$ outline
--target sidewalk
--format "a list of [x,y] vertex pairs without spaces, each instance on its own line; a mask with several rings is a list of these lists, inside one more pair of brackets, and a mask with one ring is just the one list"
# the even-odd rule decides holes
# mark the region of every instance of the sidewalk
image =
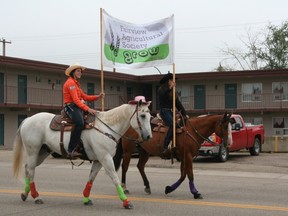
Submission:
[[[227,162],[223,163],[218,162],[210,158],[201,157],[197,158],[197,160],[193,162],[193,170],[208,170],[212,171],[217,170],[236,172],[238,171],[245,172],[260,172],[277,173],[281,173],[288,174],[288,153],[262,153],[258,156],[252,156],[247,152],[241,153],[231,153]],[[179,170],[180,166],[180,162],[174,159],[174,164],[171,164],[171,160],[164,160],[157,156],[149,157],[146,167],[157,168],[162,168],[175,169]],[[0,163],[6,163],[12,165],[13,157],[13,150],[0,150]],[[48,158],[42,163],[44,164],[71,165],[70,160],[66,160],[61,158],[53,158],[52,156],[48,156]],[[130,162],[130,167],[136,167],[138,162],[138,158],[132,158]],[[77,160],[72,162],[79,164],[83,161]],[[90,167],[88,160],[84,164]]]

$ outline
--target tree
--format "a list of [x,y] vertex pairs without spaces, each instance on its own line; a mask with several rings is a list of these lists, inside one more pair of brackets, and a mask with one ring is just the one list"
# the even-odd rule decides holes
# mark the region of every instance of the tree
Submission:
[[281,26],[277,26],[270,24],[261,32],[255,33],[251,33],[251,31],[247,31],[247,38],[244,40],[240,38],[241,41],[244,45],[245,49],[244,51],[238,48],[232,48],[227,45],[224,49],[219,50],[230,58],[223,59],[222,63],[224,63],[228,60],[234,62],[234,66],[223,66],[229,68],[236,69],[240,67],[243,70],[276,69],[284,68],[288,68],[288,21],[284,21]]
[[265,41],[261,44],[261,46],[257,48],[256,53],[257,51],[257,56],[260,60],[264,62],[265,65],[264,65],[263,69],[279,69],[288,68],[288,21],[286,21],[280,26],[268,25],[267,29],[267,33],[265,37]]
[[[230,47],[226,44],[225,43],[225,48],[219,50],[223,53],[223,54],[227,56],[227,58],[222,60],[222,63],[225,64],[224,68],[229,68],[232,70],[236,70],[240,67],[241,70],[258,70],[261,64],[258,60],[256,51],[258,46],[260,43],[260,37],[260,33],[254,33],[254,34],[249,30],[247,30],[247,38],[240,38],[241,41],[244,46],[245,49],[235,48]],[[227,63],[229,60],[229,64]]]
[[220,64],[219,62],[219,66],[214,69],[215,71],[220,72],[229,71],[233,70],[233,69],[226,66],[222,66],[221,62]]

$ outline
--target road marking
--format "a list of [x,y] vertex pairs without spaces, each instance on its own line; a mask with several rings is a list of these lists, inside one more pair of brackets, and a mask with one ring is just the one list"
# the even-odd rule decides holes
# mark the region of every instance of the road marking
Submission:
[[[131,197],[130,198],[129,196],[129,200],[133,201],[137,201],[159,203],[168,203],[177,204],[194,205],[203,206],[224,207],[236,208],[249,209],[265,210],[276,211],[287,211],[288,213],[288,207],[274,206],[255,205],[249,204],[226,203],[220,202],[208,202],[188,200],[174,200],[170,199],[154,198]],[[59,197],[83,197],[82,194],[69,193],[57,192],[41,192],[41,195]],[[90,198],[100,199],[104,199],[119,200],[119,196],[103,195],[90,195]],[[18,190],[0,189],[0,193],[3,194],[21,194],[23,191]]]

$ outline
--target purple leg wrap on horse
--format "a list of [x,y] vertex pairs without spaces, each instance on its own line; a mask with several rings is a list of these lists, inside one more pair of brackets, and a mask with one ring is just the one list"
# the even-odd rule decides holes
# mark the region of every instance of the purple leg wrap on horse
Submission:
[[179,186],[182,182],[183,181],[179,180],[177,182],[172,185],[171,186],[172,191],[173,191],[179,187]]
[[198,193],[197,189],[196,189],[193,181],[189,181],[190,192],[193,194],[194,194]]

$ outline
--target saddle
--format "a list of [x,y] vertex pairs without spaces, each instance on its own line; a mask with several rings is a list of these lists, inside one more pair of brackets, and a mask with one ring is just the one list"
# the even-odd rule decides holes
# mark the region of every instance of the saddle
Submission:
[[[61,114],[59,115],[55,115],[51,121],[50,124],[50,128],[51,130],[60,131],[63,129],[63,131],[71,131],[74,124],[72,120],[64,111],[65,110],[61,110]],[[84,121],[85,129],[90,129],[94,127],[95,123],[95,117],[92,115],[86,115],[86,114],[82,117],[84,117]]]
[[[155,132],[166,133],[168,129],[168,127],[165,123],[160,116],[159,112],[158,114],[157,112],[156,117],[151,118],[151,123],[152,131]],[[177,127],[176,129],[176,133],[182,133],[183,131],[184,130],[180,127]],[[182,120],[180,120],[180,116],[178,113],[176,116],[177,121],[177,125],[179,125],[180,121]]]
[[[67,158],[67,153],[64,147],[63,141],[64,131],[71,131],[74,125],[74,124],[71,118],[66,114],[64,110],[61,110],[61,114],[59,115],[55,115],[51,121],[50,124],[50,129],[56,131],[60,131],[60,147],[61,153],[64,158]],[[90,129],[94,127],[95,123],[95,117],[92,115],[86,114],[85,113],[83,117],[84,119],[84,129]],[[83,154],[82,159],[87,160],[88,158],[86,152],[85,152],[83,147],[83,143],[82,142],[77,145],[78,150],[76,151],[84,153]]]

